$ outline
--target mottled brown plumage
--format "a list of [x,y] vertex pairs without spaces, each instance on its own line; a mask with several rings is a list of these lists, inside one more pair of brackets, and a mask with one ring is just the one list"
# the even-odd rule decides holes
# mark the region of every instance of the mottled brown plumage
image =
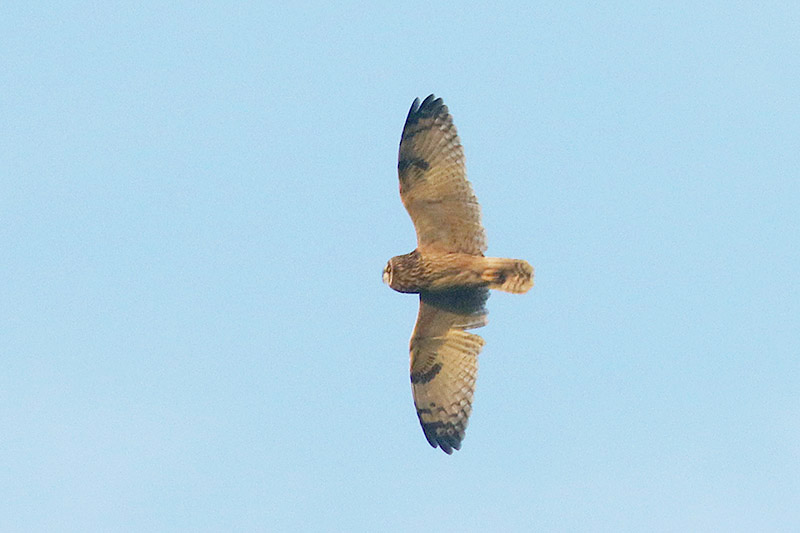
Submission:
[[452,118],[442,100],[430,95],[421,103],[416,98],[408,114],[400,143],[398,169],[401,199],[414,224],[417,236],[417,248],[411,253],[393,257],[384,269],[383,280],[400,293],[420,293],[420,308],[410,344],[412,390],[418,416],[428,442],[449,454],[460,448],[470,414],[477,371],[477,357],[484,343],[482,337],[465,331],[487,324],[485,303],[491,288],[514,293],[525,293],[533,286],[533,268],[523,260],[484,257],[486,238],[481,222],[479,205],[466,176],[463,151]]

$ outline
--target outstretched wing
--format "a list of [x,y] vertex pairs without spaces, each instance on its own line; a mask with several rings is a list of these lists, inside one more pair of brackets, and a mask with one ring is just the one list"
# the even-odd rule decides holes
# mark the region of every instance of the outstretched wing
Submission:
[[481,223],[480,208],[466,175],[463,150],[450,114],[441,98],[437,99],[431,94],[420,104],[416,98],[411,107],[404,127],[399,150],[398,168],[401,198],[415,226],[419,250],[434,249],[443,252],[457,252],[480,255],[486,250],[486,236]]
[[425,435],[432,447],[439,447],[448,454],[460,448],[470,414],[477,373],[477,357],[484,344],[483,338],[464,330],[483,326],[487,323],[485,305],[489,290],[481,288],[420,294],[420,306],[417,321],[410,343],[412,392],[418,416]]

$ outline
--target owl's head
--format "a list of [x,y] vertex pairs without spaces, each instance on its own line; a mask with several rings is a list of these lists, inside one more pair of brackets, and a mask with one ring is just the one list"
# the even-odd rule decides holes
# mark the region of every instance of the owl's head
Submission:
[[420,292],[419,281],[420,274],[419,258],[419,254],[416,250],[408,254],[393,257],[388,261],[386,266],[383,271],[383,281],[387,284],[394,290],[405,293],[416,293]]

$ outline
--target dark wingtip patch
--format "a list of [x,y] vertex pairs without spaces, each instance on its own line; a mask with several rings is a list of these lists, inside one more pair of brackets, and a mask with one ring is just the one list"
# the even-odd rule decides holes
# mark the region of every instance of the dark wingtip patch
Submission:
[[453,450],[460,450],[461,446],[461,441],[464,435],[464,428],[459,432],[453,424],[439,421],[429,423],[425,423],[420,419],[424,434],[429,444],[434,448],[440,448],[449,455],[453,454]]
[[441,98],[436,98],[433,93],[428,96],[425,98],[419,107],[417,114],[424,117],[431,117],[440,114],[447,114],[447,109]]
[[427,106],[436,100],[436,96],[432,93],[426,97],[423,101],[420,107],[422,109],[426,108]]
[[447,114],[448,112],[447,106],[445,106],[441,98],[436,98],[434,94],[430,94],[420,103],[419,98],[415,98],[410,109],[406,120],[406,124],[414,124],[421,118],[428,118],[436,116],[440,114]]

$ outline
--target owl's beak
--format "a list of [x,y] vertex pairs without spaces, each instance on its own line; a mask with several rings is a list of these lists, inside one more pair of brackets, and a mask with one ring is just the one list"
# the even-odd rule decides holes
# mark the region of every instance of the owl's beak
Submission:
[[385,268],[382,275],[383,282],[388,285],[389,283],[389,273],[387,268]]

